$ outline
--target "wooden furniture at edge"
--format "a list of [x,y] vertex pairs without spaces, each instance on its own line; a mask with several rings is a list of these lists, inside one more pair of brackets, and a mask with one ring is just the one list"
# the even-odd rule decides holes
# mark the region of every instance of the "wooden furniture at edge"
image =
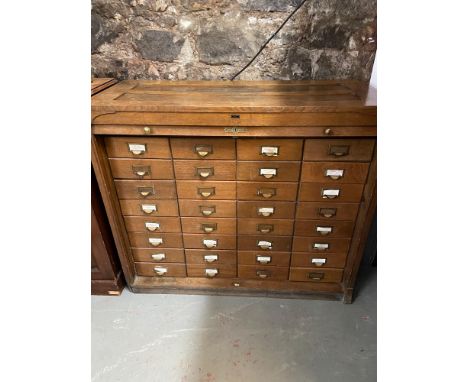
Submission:
[[341,299],[348,304],[352,301],[353,289],[376,204],[376,93],[365,84],[354,81],[123,81],[92,98],[92,159],[127,283],[133,292],[234,294]]
[[[114,295],[120,295],[123,288],[124,282],[115,244],[99,190],[93,169],[92,167],[91,172],[91,294]],[[91,94],[92,96],[113,85],[117,82],[115,79],[107,78],[97,78],[91,80]]]

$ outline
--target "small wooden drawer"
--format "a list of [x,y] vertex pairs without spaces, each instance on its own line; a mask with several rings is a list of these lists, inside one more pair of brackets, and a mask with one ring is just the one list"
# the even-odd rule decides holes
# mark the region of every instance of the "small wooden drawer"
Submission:
[[337,184],[344,183],[365,183],[367,176],[369,167],[369,163],[326,162],[303,162],[301,180],[303,182],[332,182]]
[[238,200],[272,200],[295,201],[297,192],[298,183],[288,182],[274,182],[269,183],[263,182],[248,182],[245,181],[241,182],[237,182]]
[[267,267],[251,265],[238,265],[238,272],[239,278],[244,279],[268,280],[279,281],[287,280],[288,278],[289,271],[288,267]]
[[152,217],[157,216],[179,216],[177,201],[175,200],[154,200],[148,199],[144,201],[140,200],[120,200],[121,211],[124,216],[148,216]]
[[265,251],[238,251],[238,261],[239,265],[245,265],[268,266],[283,266],[288,267],[290,260],[290,252],[282,252],[270,251],[266,254]]
[[178,159],[236,159],[235,140],[233,139],[217,138],[209,138],[202,137],[198,138],[171,138],[170,142],[172,150],[172,154],[173,158]]
[[219,234],[229,234],[236,235],[236,230],[237,222],[235,218],[210,218],[188,217],[182,217],[181,220],[182,225],[182,229],[184,233],[197,233],[214,235]]
[[347,254],[345,253],[340,253],[336,254],[330,253],[319,254],[315,253],[299,252],[293,252],[291,256],[291,267],[300,267],[323,268],[344,268],[346,264]]
[[296,215],[296,219],[314,219],[335,220],[346,220],[355,221],[359,207],[359,203],[336,203],[328,202],[330,203],[316,202],[300,202],[297,204]]
[[132,248],[133,258],[135,262],[144,262],[167,263],[184,263],[185,261],[184,250],[182,249],[167,248],[163,249],[152,249]]
[[189,234],[185,234],[184,232],[183,237],[185,248],[192,249],[196,249],[215,250],[224,249],[235,250],[237,245],[235,235],[225,235]]
[[211,265],[195,264],[187,265],[187,273],[188,277],[195,277],[218,278],[237,278],[237,272],[236,265],[228,264],[216,264]]
[[109,159],[111,169],[113,177],[117,179],[154,179],[163,180],[174,179],[174,174],[171,160],[151,159],[141,159],[137,160],[131,159]]
[[351,240],[343,238],[328,238],[310,237],[294,236],[293,245],[293,252],[311,252],[320,254],[321,253],[347,253],[349,246]]
[[239,139],[237,143],[237,160],[257,160],[280,161],[285,160],[300,161],[302,158],[302,139]]
[[304,147],[304,161],[370,161],[372,158],[375,142],[373,139],[306,139]]
[[175,175],[177,179],[186,180],[236,180],[236,161],[214,160],[174,160],[174,165]]
[[136,262],[135,265],[136,269],[136,273],[141,276],[168,277],[186,277],[186,268],[185,264],[171,263],[162,263],[158,264],[152,263],[142,263]]
[[128,232],[148,232],[153,233],[164,232],[162,233],[171,232],[181,232],[181,227],[180,222],[178,217],[148,217],[128,216],[124,218],[126,228]]
[[241,250],[255,251],[259,251],[267,253],[271,251],[282,251],[287,252],[291,251],[292,238],[288,236],[254,235],[245,235],[241,236],[238,236],[238,249]]
[[296,206],[295,202],[271,201],[239,201],[237,204],[237,216],[240,218],[259,218],[266,219],[270,218],[293,219],[295,211]]
[[221,182],[203,181],[177,181],[177,191],[179,199],[189,199],[210,200],[214,199],[221,200],[225,199],[230,200],[236,199],[236,182],[232,181]]
[[275,162],[275,163],[259,161],[246,161],[237,163],[237,180],[255,181],[259,182],[264,181],[298,181],[300,172],[300,162]]
[[120,199],[175,199],[177,198],[175,181],[169,180],[161,180],[157,181],[147,180],[116,180],[114,181],[116,188],[117,194]]
[[154,234],[135,232],[128,233],[131,246],[139,248],[183,248],[182,235],[178,233],[156,233]]
[[339,283],[342,279],[343,271],[339,269],[327,269],[323,268],[319,269],[315,268],[302,268],[290,267],[290,273],[289,280],[292,281],[322,282]]
[[166,138],[140,137],[106,137],[105,140],[106,150],[109,158],[156,158],[167,159],[171,158],[171,154],[169,144],[169,140]]
[[194,249],[186,249],[185,252],[186,260],[187,264],[206,264],[206,266],[215,266],[218,264],[229,264],[236,265],[237,261],[236,250],[218,250],[214,251],[210,250]]
[[238,229],[238,234],[255,235],[265,234],[282,235],[292,235],[293,233],[294,220],[288,219],[276,219],[254,218],[246,218],[241,220]]
[[299,201],[311,201],[334,202],[360,202],[364,185],[360,184],[343,184],[321,183],[301,183],[299,193]]
[[336,221],[332,222],[324,220],[296,220],[294,228],[294,235],[299,236],[306,236],[326,238],[331,237],[339,237],[350,238],[352,235],[354,227],[354,222],[350,221]]
[[236,200],[213,200],[207,201],[193,200],[179,199],[180,216],[195,217],[219,218],[220,217],[236,217]]

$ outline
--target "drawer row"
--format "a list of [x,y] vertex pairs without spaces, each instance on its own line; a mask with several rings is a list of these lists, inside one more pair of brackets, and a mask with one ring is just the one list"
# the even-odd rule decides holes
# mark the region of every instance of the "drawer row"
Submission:
[[206,138],[204,137],[194,138],[130,137],[106,137],[106,151],[109,158],[197,159],[212,159],[216,160],[223,159],[227,160],[232,159],[251,161],[256,160],[279,161],[283,160],[294,161],[322,161],[326,160],[353,161],[370,161],[374,150],[375,140],[371,139],[259,139]]

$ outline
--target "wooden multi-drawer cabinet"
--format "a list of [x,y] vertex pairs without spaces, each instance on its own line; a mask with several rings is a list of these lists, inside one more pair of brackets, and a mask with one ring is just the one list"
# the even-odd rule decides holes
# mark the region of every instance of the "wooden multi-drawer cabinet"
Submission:
[[269,81],[203,82],[125,81],[93,97],[92,115],[92,159],[128,285],[134,291],[245,294],[340,298],[347,302],[352,300],[353,287],[376,203],[376,111],[375,96],[367,86],[355,81]]

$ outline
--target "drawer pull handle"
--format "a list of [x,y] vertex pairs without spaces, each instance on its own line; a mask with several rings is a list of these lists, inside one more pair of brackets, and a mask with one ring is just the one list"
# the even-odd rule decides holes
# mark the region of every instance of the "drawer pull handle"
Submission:
[[338,197],[340,193],[340,190],[338,189],[322,189],[321,194],[322,198],[327,199],[334,199]]
[[327,169],[325,172],[325,176],[330,178],[333,180],[337,180],[343,177],[344,173],[344,170],[340,169]]
[[330,145],[329,148],[328,153],[329,155],[333,155],[338,157],[345,156],[349,154],[349,145]]
[[260,278],[264,279],[269,277],[271,276],[271,272],[263,270],[258,270],[256,273],[256,275]]
[[336,216],[337,210],[336,208],[320,208],[319,211],[319,215],[324,217],[326,218],[330,218],[334,216]]
[[162,244],[163,243],[163,239],[161,238],[148,238],[149,242],[152,246],[156,247]]
[[133,173],[138,176],[142,177],[151,174],[151,170],[150,166],[133,166]]
[[257,210],[258,215],[264,216],[266,217],[270,216],[274,214],[274,207],[261,207]]
[[141,206],[141,210],[147,214],[150,214],[157,211],[157,206],[153,204],[142,204]]
[[329,244],[327,243],[314,243],[313,245],[313,249],[321,251],[328,250],[329,248]]
[[316,266],[319,267],[323,266],[326,262],[326,259],[324,258],[312,258],[311,263]]
[[216,207],[214,206],[209,207],[199,206],[201,214],[205,216],[209,216],[215,213],[216,211]]
[[323,279],[324,277],[324,273],[322,272],[311,272],[308,274],[308,278],[312,280],[318,281]]
[[271,257],[269,256],[257,256],[256,259],[257,262],[261,264],[265,265],[271,262]]
[[138,187],[138,192],[141,196],[146,197],[154,194],[154,189],[151,187]]
[[199,156],[203,158],[213,153],[213,149],[211,145],[195,145],[194,150]]
[[198,188],[198,194],[205,198],[207,198],[214,195],[215,193],[215,187],[211,187],[213,188]]
[[129,151],[130,152],[134,155],[141,155],[146,152],[146,144],[136,144],[128,143],[128,147]]
[[269,168],[261,168],[260,171],[260,176],[262,176],[267,179],[270,179],[276,176],[277,174],[277,169]]
[[333,228],[329,226],[316,226],[316,232],[317,232],[324,236],[328,235],[332,232]]
[[204,261],[210,263],[214,263],[212,262],[218,261],[218,255],[205,255],[204,257]]
[[261,155],[269,157],[274,157],[279,155],[279,147],[275,146],[262,146],[261,149]]
[[210,233],[216,231],[217,229],[217,223],[211,223],[209,224],[203,224],[201,225],[201,229],[206,233]]
[[162,276],[166,274],[168,270],[166,267],[154,267],[154,269],[155,273],[159,276]]
[[218,240],[212,240],[204,239],[203,241],[203,245],[207,248],[213,248],[217,247],[218,243]]
[[210,278],[211,278],[215,277],[218,273],[218,269],[205,269],[205,275]]
[[271,250],[272,246],[272,243],[268,241],[265,241],[261,240],[257,242],[257,246],[264,250]]
[[151,222],[145,222],[145,226],[147,230],[151,231],[155,231],[160,229],[160,225],[159,223]]
[[212,168],[197,168],[196,173],[199,177],[203,178],[207,178],[214,175],[214,169]]
[[257,191],[257,195],[266,198],[270,198],[276,195],[276,189],[258,189]]
[[152,254],[151,256],[153,260],[157,261],[161,261],[165,259],[166,257],[167,256],[163,253],[159,253],[155,254]]
[[257,231],[258,231],[262,233],[268,233],[273,232],[274,229],[274,225],[270,224],[258,224],[257,227]]

